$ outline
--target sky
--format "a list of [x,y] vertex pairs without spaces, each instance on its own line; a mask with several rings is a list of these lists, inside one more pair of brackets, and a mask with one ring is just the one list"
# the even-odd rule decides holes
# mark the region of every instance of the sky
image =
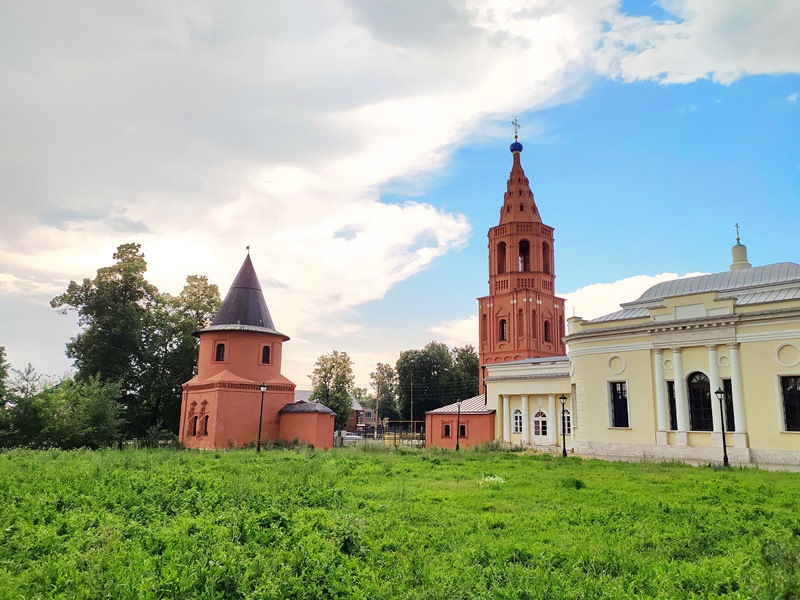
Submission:
[[590,318],[612,312],[660,280],[728,270],[737,222],[752,265],[800,261],[800,5],[794,0],[664,0],[653,2],[602,0],[240,0],[23,2],[0,0],[0,340],[14,369],[31,363],[42,374],[60,377],[72,368],[64,344],[80,331],[74,314],[60,315],[48,303],[72,281],[94,276],[122,243],[140,243],[148,263],[147,279],[162,291],[177,294],[190,274],[206,275],[225,294],[249,250],[276,327],[292,339],[284,345],[283,374],[306,390],[316,357],[335,349],[349,353],[355,364],[356,384],[365,388],[378,361],[394,364],[400,352],[437,340],[452,346],[477,342],[477,298],[488,293],[487,230],[496,224],[511,165],[512,118],[521,122],[522,162],[544,222],[555,228],[556,292],[567,299],[567,314]]

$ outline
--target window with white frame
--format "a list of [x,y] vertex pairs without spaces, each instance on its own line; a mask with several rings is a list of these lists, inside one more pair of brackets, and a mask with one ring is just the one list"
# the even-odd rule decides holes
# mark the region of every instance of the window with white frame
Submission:
[[572,431],[572,423],[571,414],[570,410],[566,408],[562,410],[561,422],[562,430],[566,435],[571,435]]
[[547,419],[546,415],[543,411],[539,410],[534,415],[534,435],[539,436],[547,436]]
[[517,434],[521,434],[522,432],[523,421],[522,416],[522,411],[519,409],[515,409],[513,413],[513,433]]
[[628,401],[627,398],[627,384],[622,380],[617,382],[609,382],[609,397],[610,419],[610,426],[613,427],[625,428],[629,427]]

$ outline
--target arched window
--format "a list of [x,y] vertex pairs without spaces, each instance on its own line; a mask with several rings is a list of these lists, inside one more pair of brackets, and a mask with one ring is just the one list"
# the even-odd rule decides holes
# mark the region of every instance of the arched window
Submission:
[[693,372],[687,380],[690,418],[690,428],[694,431],[713,431],[713,424],[710,383],[708,378],[703,372]]
[[549,320],[545,320],[543,326],[543,337],[545,342],[550,342],[552,341],[551,336],[551,325]]
[[522,309],[517,310],[517,336],[521,338],[524,337],[525,333],[524,318],[524,313]]
[[546,274],[551,274],[550,257],[550,248],[548,242],[542,242],[542,271]]
[[205,415],[202,420],[201,435],[205,436],[208,435],[208,429],[209,415]]
[[198,416],[197,416],[192,417],[192,418],[190,430],[190,435],[192,436],[196,436],[197,434]]
[[506,273],[506,242],[500,242],[497,247],[497,275]]
[[225,343],[217,343],[215,351],[215,361],[221,362],[225,360]]
[[531,336],[534,338],[538,337],[537,336],[537,323],[536,312],[534,309],[531,314]]
[[442,437],[445,438],[450,438],[451,436],[451,427],[450,423],[444,423],[443,426],[443,430]]
[[522,411],[519,409],[515,409],[513,412],[513,433],[518,434],[522,433],[523,420],[522,417]]
[[483,314],[481,321],[481,341],[485,343],[488,338],[487,327],[487,323],[488,319],[486,314]]
[[546,415],[543,411],[539,410],[534,415],[534,435],[541,436],[547,436],[547,420]]
[[569,409],[562,409],[561,422],[562,431],[567,435],[571,435],[572,431],[571,430],[571,414]]
[[520,212],[523,212],[524,210],[524,204],[522,203],[521,202],[519,206],[520,208]]
[[501,319],[499,323],[499,341],[508,341],[508,324],[506,319]]
[[526,240],[521,240],[519,243],[519,250],[518,265],[519,271],[523,271],[525,272],[530,271],[530,243]]
[[261,362],[264,364],[270,364],[271,356],[270,357],[271,351],[270,346],[266,345],[262,347],[262,353]]

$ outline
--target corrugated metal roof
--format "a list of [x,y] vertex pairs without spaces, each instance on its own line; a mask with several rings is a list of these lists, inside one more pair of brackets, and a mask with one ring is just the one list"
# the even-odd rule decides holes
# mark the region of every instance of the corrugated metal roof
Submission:
[[251,260],[248,254],[223,302],[221,307],[210,326],[194,333],[198,334],[210,331],[232,330],[271,333],[283,336],[285,342],[290,338],[275,329],[259,282]]
[[[490,414],[496,411],[493,409],[487,409],[485,403],[485,396],[482,394],[462,401],[460,409],[461,414]],[[429,411],[426,411],[426,414],[457,414],[459,411],[458,402]]]
[[800,264],[787,262],[768,265],[661,282],[648,289],[635,301],[621,304],[622,310],[590,320],[591,323],[640,318],[649,316],[649,309],[660,306],[665,298],[715,291],[720,293],[721,297],[734,298],[737,305],[765,303],[800,298]]
[[724,291],[775,284],[786,282],[800,282],[800,264],[784,262],[775,264],[681,279],[677,279],[657,284],[651,287],[634,302],[638,303],[663,299],[668,297],[712,291]]

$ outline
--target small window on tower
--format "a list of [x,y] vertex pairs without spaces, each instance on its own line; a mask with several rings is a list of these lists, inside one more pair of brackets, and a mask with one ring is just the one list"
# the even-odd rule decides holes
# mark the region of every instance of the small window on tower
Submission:
[[215,351],[215,361],[220,362],[225,360],[225,343],[217,343]]
[[262,357],[261,362],[264,364],[270,364],[271,360],[271,351],[270,346],[266,345],[262,347]]
[[525,211],[524,210],[524,204],[522,203],[520,203],[519,207],[521,212]]
[[507,320],[501,319],[499,323],[499,341],[508,341],[508,325]]
[[551,325],[549,320],[545,320],[543,326],[543,337],[545,342],[550,342],[552,341],[551,336]]

